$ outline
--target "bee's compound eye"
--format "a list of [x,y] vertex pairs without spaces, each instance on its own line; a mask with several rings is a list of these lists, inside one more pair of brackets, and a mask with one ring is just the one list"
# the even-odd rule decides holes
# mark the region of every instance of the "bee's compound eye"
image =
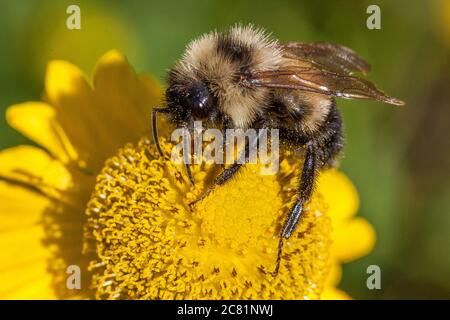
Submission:
[[192,114],[197,118],[206,118],[210,113],[213,106],[213,97],[205,84],[201,83],[197,83],[192,85],[189,89],[189,94],[187,98],[189,105],[192,109]]

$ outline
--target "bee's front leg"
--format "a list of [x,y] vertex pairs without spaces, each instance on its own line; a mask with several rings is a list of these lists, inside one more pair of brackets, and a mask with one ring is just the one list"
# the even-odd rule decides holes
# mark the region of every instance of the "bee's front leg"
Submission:
[[244,164],[236,162],[232,163],[228,168],[224,169],[214,181],[213,185],[206,190],[199,198],[195,200],[188,204],[191,208],[193,206],[197,203],[201,201],[207,197],[216,187],[221,185],[225,183],[233,177],[238,171],[242,166]]
[[[191,207],[208,196],[216,187],[224,184],[232,178],[239,170],[244,164],[241,161],[235,160],[230,166],[226,168],[216,177],[212,186],[208,188],[206,192],[200,197],[189,204]],[[257,147],[258,143],[262,131],[261,129],[255,139],[245,139],[245,147],[243,151],[243,158],[242,154],[237,158],[246,160],[251,150]]]
[[194,130],[194,120],[195,119],[191,118],[186,126],[183,131],[183,159],[187,176],[192,187],[193,185],[194,187],[195,183],[193,176],[190,165],[191,165],[191,160],[192,154],[186,151],[191,150],[191,141],[192,133]]

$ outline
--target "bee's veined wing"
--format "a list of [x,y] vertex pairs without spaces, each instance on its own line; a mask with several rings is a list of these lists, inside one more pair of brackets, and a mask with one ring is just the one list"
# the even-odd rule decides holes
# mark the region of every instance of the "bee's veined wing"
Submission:
[[390,97],[380,90],[372,83],[364,79],[346,74],[340,74],[327,70],[319,69],[312,65],[303,63],[302,65],[285,66],[281,67],[277,70],[256,72],[242,79],[243,85],[254,87],[282,88],[296,90],[300,90],[349,99],[369,99],[395,105],[404,105],[404,102],[398,99]]
[[350,75],[356,71],[361,72],[365,74],[370,71],[370,65],[355,52],[351,49],[341,45],[323,42],[305,43],[292,42],[280,45],[285,57],[292,59],[299,59],[311,62],[319,68],[323,68],[338,73],[342,73]]

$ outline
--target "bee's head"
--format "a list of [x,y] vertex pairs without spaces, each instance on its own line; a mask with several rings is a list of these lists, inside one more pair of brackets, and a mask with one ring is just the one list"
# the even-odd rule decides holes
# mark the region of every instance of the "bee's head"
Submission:
[[169,86],[166,91],[166,99],[167,107],[169,108],[171,117],[174,122],[178,124],[185,124],[192,120],[200,120],[205,121],[209,119],[214,112],[215,100],[213,95],[206,84],[199,80],[195,79],[181,83],[169,83]]
[[253,71],[276,70],[281,62],[282,54],[277,42],[273,40],[263,31],[252,26],[237,26],[223,32],[210,32],[192,41],[187,45],[185,53],[169,72],[168,77],[169,88],[166,93],[166,101],[169,108],[178,114],[174,119],[179,121],[181,117],[203,118],[207,117],[210,122],[218,124],[225,119],[232,125],[243,128],[250,126],[257,118],[259,113],[270,99],[270,90],[262,87],[253,87],[243,86],[241,81],[242,75],[247,74]]

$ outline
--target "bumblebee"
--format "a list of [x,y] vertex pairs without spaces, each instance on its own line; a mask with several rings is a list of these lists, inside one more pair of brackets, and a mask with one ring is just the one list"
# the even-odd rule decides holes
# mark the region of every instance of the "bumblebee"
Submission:
[[[306,202],[310,199],[318,170],[335,165],[344,145],[342,119],[334,98],[374,100],[394,105],[404,105],[402,101],[388,96],[370,82],[353,73],[367,74],[371,66],[349,48],[331,43],[302,43],[296,42],[280,43],[263,30],[250,25],[244,26],[238,25],[220,33],[216,31],[203,35],[189,44],[183,56],[168,72],[168,85],[165,95],[165,108],[155,107],[153,111],[153,134],[158,150],[161,154],[156,126],[156,115],[163,112],[175,126],[192,130],[194,121],[201,121],[207,126],[223,128],[224,132],[228,128],[279,129],[279,139],[295,149],[303,150],[304,160],[298,186],[297,201],[290,211],[281,232],[277,270],[283,241],[291,236],[297,226]],[[237,173],[243,164],[236,162],[225,169],[215,180],[210,190],[225,183]],[[193,182],[190,166],[186,164],[187,176]],[[247,142],[245,150],[254,147]]]

